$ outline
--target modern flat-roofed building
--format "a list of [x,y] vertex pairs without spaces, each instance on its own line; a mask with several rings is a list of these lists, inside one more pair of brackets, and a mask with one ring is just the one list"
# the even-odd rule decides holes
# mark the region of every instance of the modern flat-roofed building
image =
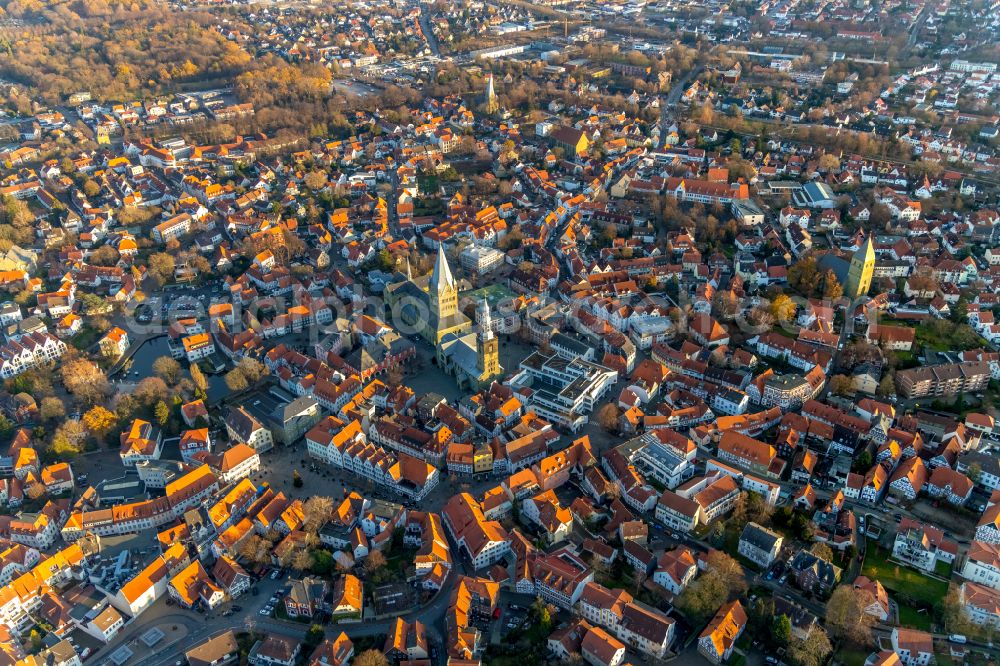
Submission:
[[510,381],[511,387],[529,389],[527,396],[527,406],[535,410],[539,415],[575,432],[587,423],[589,414],[605,394],[612,389],[618,377],[617,371],[579,358],[567,359],[555,353],[549,354],[537,351],[520,363],[520,371]]

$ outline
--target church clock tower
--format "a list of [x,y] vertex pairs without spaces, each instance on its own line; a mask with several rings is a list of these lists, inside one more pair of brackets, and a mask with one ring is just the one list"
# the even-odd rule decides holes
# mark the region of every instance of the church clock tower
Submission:
[[480,307],[479,328],[477,336],[477,369],[480,375],[480,383],[488,382],[501,374],[499,359],[499,344],[492,330],[491,317],[488,302],[484,299]]

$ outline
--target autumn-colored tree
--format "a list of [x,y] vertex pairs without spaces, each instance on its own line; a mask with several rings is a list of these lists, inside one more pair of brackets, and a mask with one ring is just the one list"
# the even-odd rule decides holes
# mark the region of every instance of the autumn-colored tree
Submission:
[[807,255],[788,268],[787,276],[788,282],[791,287],[804,295],[809,296],[813,294],[819,286],[820,276],[815,256]]
[[255,564],[269,564],[271,560],[272,543],[257,534],[253,534],[240,545],[239,552],[242,557]]
[[103,440],[117,422],[117,415],[113,412],[100,405],[96,405],[83,414],[82,420],[87,429],[93,436],[99,440]]
[[318,170],[313,170],[306,174],[304,178],[304,183],[310,190],[319,190],[326,186],[328,178],[325,172]]
[[63,401],[56,397],[52,396],[42,398],[39,408],[39,416],[43,422],[55,421],[61,419],[65,416],[66,410]]
[[50,446],[51,453],[60,458],[66,458],[74,456],[82,452],[85,444],[87,434],[83,426],[80,422],[72,420],[67,420],[58,427],[53,435]]
[[810,552],[814,555],[828,562],[832,562],[833,558],[833,553],[831,548],[827,544],[820,542],[816,542],[811,545]]
[[234,393],[237,393],[248,389],[250,385],[245,376],[237,367],[225,374],[225,382],[229,390]]
[[772,315],[777,322],[786,322],[791,321],[795,314],[796,306],[790,297],[784,294],[778,294],[771,302],[770,307],[770,311]]
[[87,197],[94,197],[101,193],[101,188],[100,184],[93,180],[88,178],[84,183],[82,188],[84,193]]
[[303,513],[304,517],[303,530],[307,532],[314,532],[318,530],[330,519],[334,506],[334,502],[332,498],[324,496],[312,496],[303,503]]
[[958,586],[953,583],[942,601],[943,610],[942,614],[945,630],[950,633],[975,636],[980,632],[980,627],[974,624],[965,605],[960,597]]
[[385,655],[379,650],[373,648],[365,651],[355,656],[352,662],[352,666],[389,666],[389,662]]
[[152,368],[153,372],[167,383],[171,385],[176,383],[180,376],[182,371],[180,363],[172,357],[166,356],[161,356],[153,361]]
[[387,560],[384,554],[378,550],[371,550],[364,560],[364,569],[367,575],[371,575],[378,571],[387,565]]
[[147,377],[140,381],[136,386],[131,395],[144,406],[148,407],[154,405],[157,401],[169,399],[170,394],[170,389],[160,377]]
[[150,256],[147,262],[147,266],[150,277],[156,281],[161,286],[170,282],[173,278],[175,266],[175,259],[171,254],[163,253],[157,253]]
[[827,270],[823,279],[823,296],[825,299],[834,300],[840,299],[844,293],[843,288],[835,273],[831,270]]
[[191,378],[196,390],[202,396],[207,395],[208,385],[208,381],[200,367],[197,363],[192,363],[190,366],[190,372]]
[[299,549],[295,551],[291,561],[291,566],[298,571],[307,571],[311,569],[314,562],[314,558],[308,549]]
[[61,375],[64,386],[76,398],[86,405],[93,405],[104,399],[110,392],[110,386],[104,372],[92,361],[82,358],[78,358],[64,363],[61,367]]
[[618,422],[621,411],[614,403],[608,403],[599,410],[596,415],[596,419],[599,425],[605,430],[609,432],[615,432],[618,428]]
[[268,373],[266,366],[254,359],[244,357],[236,367],[225,375],[225,379],[227,386],[231,391],[236,392],[243,391],[255,384]]
[[834,155],[830,153],[825,153],[819,157],[818,164],[821,169],[829,171],[836,171],[840,169],[840,160]]
[[872,635],[872,628],[876,621],[876,617],[865,611],[875,600],[873,594],[868,590],[856,588],[852,585],[841,585],[834,590],[826,606],[826,625],[835,637],[844,639],[860,646],[865,646],[871,643]]
[[162,427],[168,423],[171,413],[170,409],[164,401],[160,400],[155,404],[154,412],[157,423]]
[[853,380],[848,376],[840,374],[841,375],[835,375],[830,378],[830,391],[836,395],[845,396],[853,394],[854,390]]
[[819,627],[814,627],[806,639],[792,638],[789,647],[788,654],[795,666],[822,666],[832,651],[832,647],[825,631]]

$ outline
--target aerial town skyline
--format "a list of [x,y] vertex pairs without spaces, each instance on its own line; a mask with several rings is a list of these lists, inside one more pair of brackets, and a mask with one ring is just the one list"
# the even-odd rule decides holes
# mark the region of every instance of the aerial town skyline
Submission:
[[1000,72],[999,0],[705,0],[304,1],[4,0],[0,10],[0,666],[701,666],[980,666],[1000,658]]

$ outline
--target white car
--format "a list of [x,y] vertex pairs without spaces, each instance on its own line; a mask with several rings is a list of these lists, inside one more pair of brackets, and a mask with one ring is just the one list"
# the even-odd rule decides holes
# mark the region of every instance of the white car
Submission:
[[259,614],[263,616],[267,616],[271,614],[271,609],[267,607],[263,607],[259,612]]

